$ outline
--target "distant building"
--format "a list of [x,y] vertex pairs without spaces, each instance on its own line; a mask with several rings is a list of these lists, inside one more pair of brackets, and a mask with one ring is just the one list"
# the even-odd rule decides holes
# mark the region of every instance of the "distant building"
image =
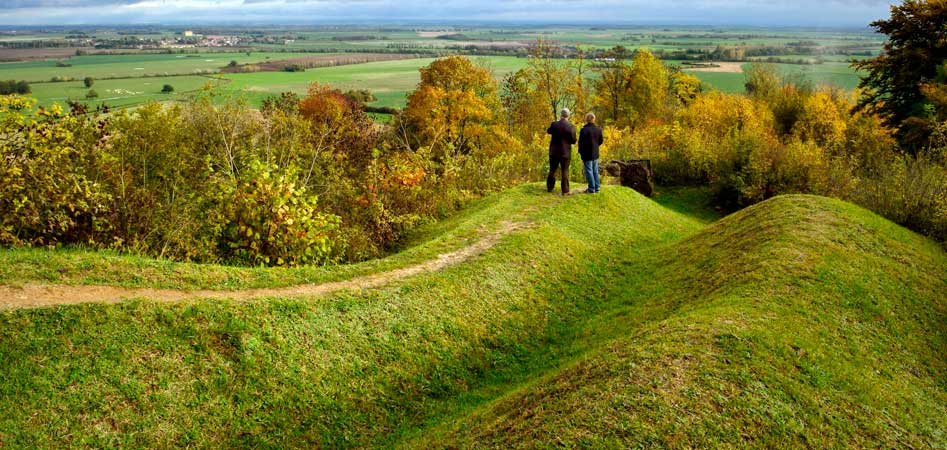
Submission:
[[189,30],[186,30],[182,33],[184,37],[191,37],[194,35],[193,31]]

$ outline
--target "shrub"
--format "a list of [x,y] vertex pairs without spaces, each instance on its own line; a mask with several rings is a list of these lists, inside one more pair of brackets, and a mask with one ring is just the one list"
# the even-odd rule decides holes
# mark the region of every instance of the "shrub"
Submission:
[[16,94],[23,95],[31,93],[31,88],[28,82],[24,81],[8,80],[6,81],[0,81],[0,95],[5,95]]
[[360,89],[356,90],[352,90],[346,91],[343,95],[358,103],[363,104],[363,105],[369,103],[376,101],[377,97],[369,90],[365,89]]
[[173,86],[169,84],[165,84],[162,89],[161,92],[164,93],[172,93],[174,92],[174,88]]
[[364,111],[368,113],[374,113],[395,115],[401,112],[398,108],[383,106],[364,106]]
[[89,99],[93,99],[98,98],[99,95],[98,94],[95,90],[91,90],[91,89],[86,93],[85,98]]
[[339,222],[338,216],[321,212],[317,208],[317,198],[297,183],[298,175],[291,169],[281,169],[261,163],[251,163],[239,178],[226,178],[216,184],[221,191],[218,196],[226,201],[221,205],[226,225],[220,239],[224,255],[244,263],[273,266],[291,266],[314,263],[319,264],[328,262],[333,254],[333,247],[340,248],[343,242],[336,232]]
[[277,96],[272,96],[264,98],[260,110],[266,114],[270,114],[277,111],[287,114],[294,114],[298,113],[300,99],[298,95],[292,92],[284,92]]
[[905,155],[892,159],[874,176],[859,179],[858,188],[849,192],[847,199],[863,206],[895,222],[944,242],[947,241],[947,169],[926,154],[922,153],[915,157]]
[[799,114],[792,128],[792,135],[798,139],[815,142],[819,145],[826,148],[835,148],[844,146],[847,128],[846,116],[853,105],[847,104],[843,100],[823,91],[814,94],[802,100]]
[[32,112],[32,102],[16,96],[0,98],[0,135],[6,137],[0,141],[0,156],[5,163],[0,166],[0,243],[19,245],[54,245],[70,243],[95,244],[96,233],[107,224],[108,204],[110,197],[89,174],[89,168],[99,164],[99,152],[79,145],[75,130],[86,125],[81,118],[65,114],[58,105],[36,112],[38,120],[28,119]]

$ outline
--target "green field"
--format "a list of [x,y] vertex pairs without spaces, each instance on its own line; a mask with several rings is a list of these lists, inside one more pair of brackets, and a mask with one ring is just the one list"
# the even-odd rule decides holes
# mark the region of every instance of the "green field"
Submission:
[[540,185],[524,185],[480,201],[462,213],[419,233],[400,254],[352,266],[288,269],[253,269],[177,263],[79,250],[0,249],[0,286],[43,284],[233,289],[314,283],[389,272],[468,246],[498,232],[498,244],[471,259],[372,289],[345,290],[322,296],[275,296],[237,301],[196,299],[167,303],[142,299],[115,304],[90,304],[0,311],[0,442],[9,447],[497,448],[782,447],[941,447],[947,444],[947,361],[946,255],[941,246],[848,203],[811,196],[783,196],[717,221],[706,192],[693,189],[664,191],[652,201],[622,187],[606,186],[601,196],[549,196]]
[[[94,106],[105,104],[111,107],[125,107],[137,105],[152,101],[182,100],[189,98],[189,93],[200,89],[209,83],[219,85],[226,82],[218,79],[205,76],[175,76],[173,77],[155,77],[102,80],[96,81],[92,88],[98,93],[98,98],[89,100],[86,95],[90,89],[85,87],[82,81],[31,84],[33,95],[41,106],[48,106],[54,103],[65,105],[69,100],[82,102]],[[173,94],[161,93],[164,84],[169,84],[175,89]]]
[[[304,72],[263,72],[240,74],[228,74],[223,77],[231,82],[221,87],[224,92],[245,96],[257,105],[263,98],[285,92],[293,92],[304,94],[311,82],[329,83],[339,89],[368,89],[375,93],[378,100],[372,105],[381,106],[404,107],[407,94],[415,88],[420,80],[418,69],[430,64],[433,58],[378,62],[343,66],[310,69]],[[498,79],[509,73],[518,69],[525,65],[527,59],[511,57],[474,57],[474,59],[491,68]]]
[[[809,81],[816,86],[825,86],[839,88],[846,90],[854,90],[859,84],[859,74],[852,68],[848,62],[826,62],[822,64],[803,65],[797,64],[774,64],[780,74],[792,77],[799,76]],[[707,72],[694,71],[690,73],[698,77],[707,87],[729,93],[745,93],[745,77],[743,73]],[[750,63],[741,64],[745,71]]]
[[75,56],[60,61],[72,65],[68,67],[57,67],[58,60],[50,60],[0,63],[0,79],[6,80],[11,79],[38,82],[48,81],[55,76],[67,77],[80,80],[86,77],[101,78],[119,78],[208,73],[217,72],[234,60],[241,64],[254,63],[272,59],[286,59],[294,55],[285,53],[273,53],[251,52],[249,56],[244,53],[157,54],[90,55],[82,56]]

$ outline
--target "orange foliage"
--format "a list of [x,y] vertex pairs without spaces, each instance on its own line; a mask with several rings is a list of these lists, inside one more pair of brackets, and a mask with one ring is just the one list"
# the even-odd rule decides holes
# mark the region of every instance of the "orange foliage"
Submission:
[[489,70],[475,65],[468,58],[461,56],[450,56],[435,61],[421,70],[421,81],[417,89],[410,95],[402,118],[414,134],[408,138],[417,146],[428,146],[451,153],[468,153],[475,141],[486,133],[486,127],[495,121],[494,113],[499,107],[496,84]]

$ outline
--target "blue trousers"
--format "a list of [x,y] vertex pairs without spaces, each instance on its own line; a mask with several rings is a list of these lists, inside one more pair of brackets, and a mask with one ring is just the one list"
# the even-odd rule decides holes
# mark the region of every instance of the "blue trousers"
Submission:
[[599,160],[592,160],[590,161],[583,161],[583,168],[585,177],[588,183],[588,192],[599,192],[601,187],[599,169]]

